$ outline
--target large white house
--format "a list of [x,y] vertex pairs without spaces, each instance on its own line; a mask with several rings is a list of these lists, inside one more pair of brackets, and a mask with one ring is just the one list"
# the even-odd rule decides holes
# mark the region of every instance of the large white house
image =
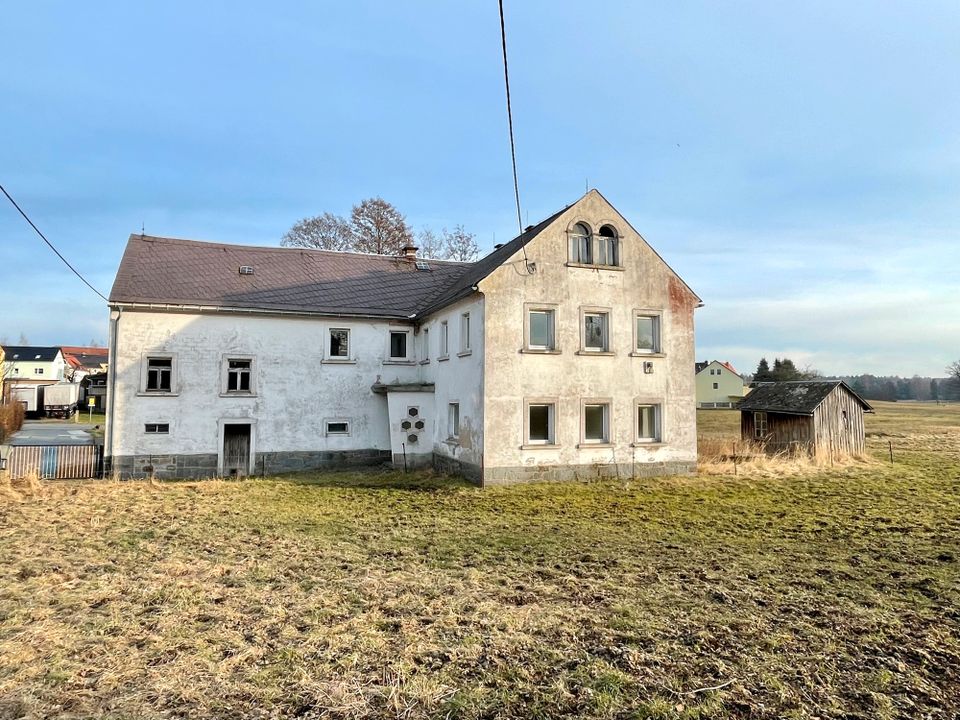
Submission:
[[536,480],[685,473],[694,470],[696,458],[693,313],[700,299],[595,189],[474,264],[418,259],[411,247],[398,257],[274,247],[252,247],[132,235],[110,297],[110,364],[106,455],[114,472],[122,476],[195,477],[254,474],[387,461],[406,467],[432,465],[489,484]]

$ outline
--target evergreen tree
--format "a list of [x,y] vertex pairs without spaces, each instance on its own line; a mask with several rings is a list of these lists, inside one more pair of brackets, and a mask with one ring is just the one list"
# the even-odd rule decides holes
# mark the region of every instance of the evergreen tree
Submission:
[[753,382],[769,382],[773,379],[767,359],[765,357],[760,360],[753,378]]

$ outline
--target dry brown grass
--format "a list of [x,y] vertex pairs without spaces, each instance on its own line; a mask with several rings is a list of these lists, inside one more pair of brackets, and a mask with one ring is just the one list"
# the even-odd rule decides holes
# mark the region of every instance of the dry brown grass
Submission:
[[4,442],[11,435],[22,427],[25,417],[24,407],[22,403],[10,403],[0,404],[0,443]]
[[[351,473],[237,482],[49,483],[12,487],[19,497],[0,500],[0,717],[435,718],[837,718],[954,717],[960,704],[960,589],[960,463],[939,450],[960,447],[959,421],[917,422],[883,415],[872,428],[903,435],[896,463],[876,462],[785,477],[752,474],[478,490],[441,477]],[[913,427],[935,439],[907,452]]]

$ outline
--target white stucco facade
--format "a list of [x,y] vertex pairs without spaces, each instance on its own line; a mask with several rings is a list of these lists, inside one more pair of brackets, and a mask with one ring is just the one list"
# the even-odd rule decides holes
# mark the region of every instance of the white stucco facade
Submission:
[[[536,231],[526,247],[482,267],[483,273],[431,310],[392,320],[248,309],[112,303],[107,455],[115,472],[124,475],[210,476],[228,473],[271,473],[355,463],[393,462],[397,466],[415,467],[430,464],[488,485],[521,481],[690,472],[696,461],[693,312],[700,300],[599,193],[592,191]],[[596,256],[572,262],[571,242],[587,227]],[[549,319],[549,340],[534,339],[530,328]],[[330,341],[336,333],[339,355]]]
[[741,376],[719,361],[714,360],[710,362],[697,373],[695,378],[697,407],[716,408],[730,408],[746,395],[745,385]]

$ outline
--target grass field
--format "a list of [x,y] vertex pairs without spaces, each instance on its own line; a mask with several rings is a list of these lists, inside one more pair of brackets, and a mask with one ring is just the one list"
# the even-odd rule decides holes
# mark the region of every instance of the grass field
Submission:
[[[0,493],[0,717],[263,717],[365,717],[830,718],[957,717],[960,705],[960,406],[881,405],[867,423],[872,461],[793,474],[731,475],[479,490],[442,478],[384,473],[205,483],[93,483],[14,487]],[[733,413],[706,410],[700,417],[703,436],[722,437],[737,432]]]

